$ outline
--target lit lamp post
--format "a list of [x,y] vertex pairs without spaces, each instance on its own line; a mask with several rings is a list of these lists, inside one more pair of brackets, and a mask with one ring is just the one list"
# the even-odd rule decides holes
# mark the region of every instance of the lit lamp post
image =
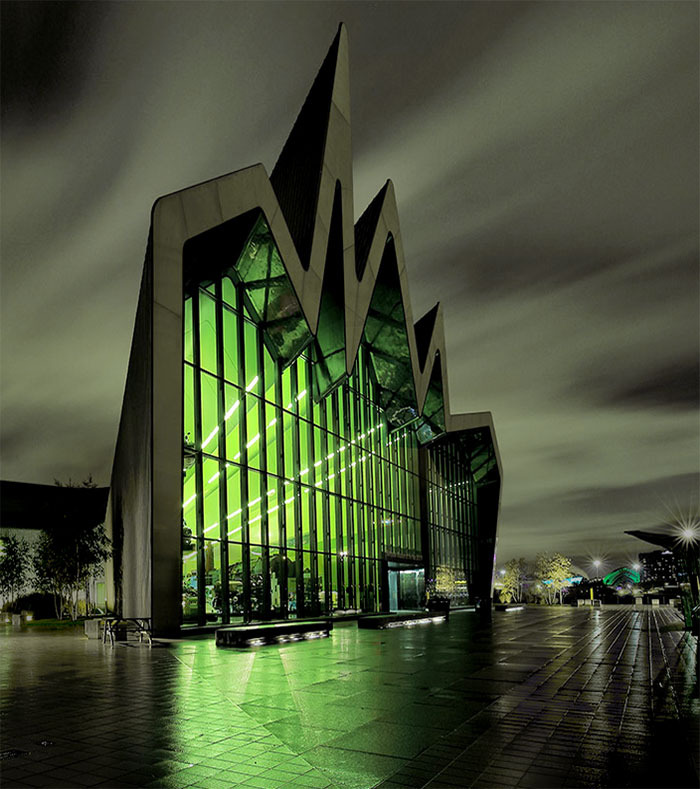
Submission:
[[[601,565],[601,559],[594,559],[592,563],[595,569],[594,585],[595,581],[599,580],[599,569]],[[591,586],[590,593],[591,605],[593,605],[594,595],[594,586]]]
[[637,573],[639,578],[637,584],[641,584],[642,577],[641,575],[642,571],[642,567],[640,563],[634,563],[632,567],[633,570]]

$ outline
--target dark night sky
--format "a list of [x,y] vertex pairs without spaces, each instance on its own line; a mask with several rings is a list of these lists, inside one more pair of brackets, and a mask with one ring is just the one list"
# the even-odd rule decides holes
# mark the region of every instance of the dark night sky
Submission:
[[586,557],[604,552],[611,563],[651,548],[622,534],[624,529],[654,527],[678,507],[698,509],[698,3],[657,2],[479,3],[95,3],[2,3],[2,478],[36,483],[94,474],[99,483],[108,484],[151,206],[159,195],[259,162],[271,169],[341,19],[347,23],[350,41],[356,217],[389,176],[396,185],[415,318],[441,300],[445,310],[452,411],[493,411],[505,472],[498,561],[548,548],[569,552],[585,570]]

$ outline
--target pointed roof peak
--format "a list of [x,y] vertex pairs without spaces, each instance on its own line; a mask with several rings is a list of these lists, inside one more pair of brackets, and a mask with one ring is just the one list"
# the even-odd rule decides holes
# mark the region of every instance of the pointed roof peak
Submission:
[[392,182],[387,181],[367,206],[355,225],[355,260],[356,272],[358,280],[362,280],[366,266],[372,242],[382,210],[387,192]]
[[428,353],[440,306],[440,301],[415,323],[414,329],[416,340],[416,346],[421,372],[425,369]]
[[334,105],[349,122],[349,73],[347,31],[345,25],[341,23],[294,124],[270,176],[270,180],[296,246],[304,269],[309,267],[317,204],[332,107]]

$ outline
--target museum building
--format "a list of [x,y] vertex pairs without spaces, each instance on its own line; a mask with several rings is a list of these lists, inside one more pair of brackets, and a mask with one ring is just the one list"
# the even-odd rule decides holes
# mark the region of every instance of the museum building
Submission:
[[271,175],[259,164],[160,198],[153,207],[105,522],[116,549],[107,573],[109,605],[124,616],[151,618],[155,634],[171,633],[189,624],[323,616],[340,611],[370,612],[419,608],[432,596],[448,597],[454,606],[491,598],[502,472],[491,413],[452,414],[449,408],[443,320],[439,305],[414,324],[393,185],[388,181],[353,225],[347,32],[341,25]]

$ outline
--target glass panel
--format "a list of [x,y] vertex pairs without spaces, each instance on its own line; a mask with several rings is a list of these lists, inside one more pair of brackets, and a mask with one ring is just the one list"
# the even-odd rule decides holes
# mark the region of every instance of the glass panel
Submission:
[[242,531],[243,525],[241,495],[241,471],[239,466],[235,465],[231,465],[226,468],[227,476],[227,507],[228,511],[225,518],[226,522],[226,532],[229,540],[240,540],[242,537]]
[[297,552],[294,550],[286,550],[288,577],[287,602],[288,614],[290,618],[297,618],[297,591],[296,578],[298,569],[297,564]]
[[281,517],[280,506],[284,504],[280,500],[278,486],[278,480],[274,477],[268,475],[268,483],[265,498],[265,502],[268,527],[268,535],[267,539],[269,545],[278,546],[281,544],[280,539]]
[[283,591],[286,581],[286,570],[287,560],[284,552],[272,549],[270,556],[270,597],[271,611],[273,616],[278,617],[282,615],[283,611]]
[[250,395],[246,396],[246,456],[247,464],[251,467],[260,469],[262,467],[261,460],[261,433],[260,414],[261,404],[258,399]]
[[187,550],[183,548],[183,589],[182,593],[183,617],[183,622],[194,622],[198,621],[199,613],[197,591],[197,564],[196,560],[197,552],[193,540],[189,546],[194,550]]
[[272,402],[275,402],[275,387],[277,375],[276,365],[266,345],[263,342],[264,377],[265,383],[265,399]]
[[250,548],[250,606],[254,617],[259,616],[264,612],[266,588],[269,583],[269,576],[265,572],[265,564],[264,560],[265,550],[261,545],[251,543]]
[[265,431],[266,447],[267,469],[268,473],[278,474],[278,457],[279,449],[277,440],[279,412],[272,404],[266,402],[265,409]]
[[236,308],[236,297],[235,286],[232,280],[228,276],[222,277],[222,298],[224,303],[234,309]]
[[191,298],[186,298],[184,305],[184,315],[183,319],[184,327],[184,357],[185,361],[192,363],[194,362],[193,353],[193,346],[194,340],[192,320],[192,305]]
[[215,538],[219,536],[219,523],[220,519],[219,510],[219,480],[220,474],[218,461],[204,457],[203,462],[203,480],[204,494],[203,498],[204,528],[203,533],[206,538]]
[[247,392],[260,393],[258,362],[258,355],[257,332],[255,326],[246,320],[244,324],[245,369],[245,386]]
[[244,613],[244,576],[242,556],[242,544],[239,542],[229,542],[228,548],[229,560],[229,585],[230,607],[231,615],[233,619],[241,618]]
[[295,525],[296,527],[295,508],[295,503],[296,497],[294,485],[285,483],[283,486],[283,503],[285,514],[286,537],[287,547],[296,547]]
[[192,367],[186,364],[184,368],[184,444],[186,448],[194,449],[195,441],[195,416],[194,393],[194,371]]
[[224,420],[226,440],[226,451],[227,459],[233,461],[239,461],[241,457],[241,435],[240,426],[242,410],[240,393],[238,389],[226,383],[224,390]]
[[205,540],[205,586],[206,618],[208,622],[220,621],[222,617],[223,604],[221,578],[221,546],[219,541]]
[[231,309],[223,308],[223,324],[224,342],[223,346],[224,368],[223,374],[227,380],[234,383],[238,383],[238,317]]
[[[249,542],[258,544],[262,543],[261,533],[263,512],[264,507],[266,511],[266,490],[262,490],[261,479],[261,474],[249,468],[248,473],[248,495],[249,499],[248,508],[248,520]],[[265,501],[263,504],[263,497]]]
[[217,373],[216,330],[215,307],[215,300],[208,295],[200,291],[199,295],[200,323],[200,361],[201,367],[214,373]]
[[202,439],[201,450],[210,455],[218,455],[219,437],[218,398],[218,380],[205,373],[201,373],[201,392],[202,410],[201,414],[202,424]]

